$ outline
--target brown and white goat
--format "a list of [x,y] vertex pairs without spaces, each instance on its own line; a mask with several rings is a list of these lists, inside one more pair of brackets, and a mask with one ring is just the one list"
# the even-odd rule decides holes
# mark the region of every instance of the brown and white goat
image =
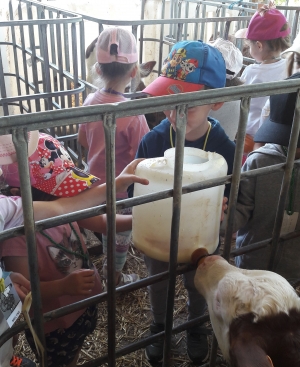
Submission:
[[203,257],[198,261],[200,249],[196,251],[193,256],[194,263],[199,263],[195,277],[195,285],[197,289],[205,298],[208,305],[210,317],[214,332],[224,357],[233,367],[300,367],[300,299],[291,285],[281,276],[273,272],[260,270],[246,270],[237,268],[229,264],[226,260],[219,256],[211,256]]

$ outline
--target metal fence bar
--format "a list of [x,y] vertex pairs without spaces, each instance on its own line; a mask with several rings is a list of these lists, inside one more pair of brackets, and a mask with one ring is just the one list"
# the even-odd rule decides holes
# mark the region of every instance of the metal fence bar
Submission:
[[108,182],[106,195],[107,209],[107,216],[108,220],[107,225],[107,268],[109,276],[107,280],[108,297],[107,304],[108,319],[107,323],[108,331],[108,366],[111,367],[115,366],[115,355],[116,341],[115,337],[116,325],[115,307],[116,303],[115,284],[115,243],[116,237],[115,233],[116,229],[116,198],[115,175],[115,143],[116,121],[114,114],[105,114],[103,120],[106,148],[106,181]]

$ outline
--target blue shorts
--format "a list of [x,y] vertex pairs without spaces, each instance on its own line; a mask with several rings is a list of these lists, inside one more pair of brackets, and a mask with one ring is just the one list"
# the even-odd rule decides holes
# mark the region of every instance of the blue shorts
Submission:
[[[45,335],[47,350],[47,354],[48,366],[63,367],[70,364],[73,360],[82,346],[86,336],[93,332],[96,326],[97,320],[97,306],[90,306],[85,311],[68,329],[57,329]],[[25,329],[25,335],[27,340],[36,357],[38,356],[32,335],[29,329]]]

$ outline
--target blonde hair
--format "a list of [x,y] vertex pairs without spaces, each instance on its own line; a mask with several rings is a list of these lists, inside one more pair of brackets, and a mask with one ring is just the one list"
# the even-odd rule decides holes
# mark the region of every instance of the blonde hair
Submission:
[[[282,52],[289,48],[291,45],[291,39],[289,34],[288,36],[282,37],[275,39],[265,41],[269,47],[271,51],[280,51]],[[288,23],[285,23],[281,29],[280,31],[284,31],[288,29],[289,27]]]

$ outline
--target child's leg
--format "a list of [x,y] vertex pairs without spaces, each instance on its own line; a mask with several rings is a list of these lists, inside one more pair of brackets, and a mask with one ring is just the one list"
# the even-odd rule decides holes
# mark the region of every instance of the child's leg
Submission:
[[[76,366],[77,360],[84,341],[87,335],[93,332],[96,326],[97,320],[97,306],[90,306],[85,311],[68,329],[58,329],[46,335],[47,354],[48,362],[48,367],[72,367]],[[27,329],[25,333],[26,338],[31,348],[37,357],[37,352],[31,332]]]
[[[139,280],[139,276],[137,274],[133,274],[127,275],[121,273],[123,269],[127,258],[128,249],[131,242],[131,231],[120,232],[116,233],[115,262],[115,268],[116,274],[115,272],[116,280],[115,278],[116,285],[123,283],[122,285],[133,282]],[[107,256],[107,236],[102,234],[103,253]],[[118,214],[128,215],[132,213],[132,208],[122,209],[117,211]],[[103,267],[103,277],[107,279],[107,265],[105,260]],[[127,280],[122,282],[122,281],[123,278]]]

